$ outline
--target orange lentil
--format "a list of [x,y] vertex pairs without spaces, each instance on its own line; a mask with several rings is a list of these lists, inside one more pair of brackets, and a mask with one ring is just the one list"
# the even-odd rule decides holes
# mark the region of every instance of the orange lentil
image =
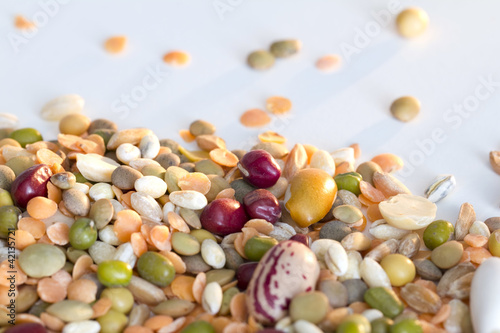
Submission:
[[451,306],[448,304],[443,304],[442,306],[430,321],[430,323],[434,324],[436,325],[444,322],[449,316],[451,312]]
[[217,333],[223,333],[224,330],[226,326],[227,326],[231,323],[231,319],[227,317],[217,317],[213,319],[211,323]]
[[171,228],[178,231],[186,233],[190,233],[190,229],[189,227],[183,218],[176,213],[174,212],[168,212],[167,214],[167,218]]
[[340,56],[336,54],[331,54],[323,56],[316,61],[315,66],[316,68],[322,72],[328,73],[329,72],[333,72],[339,69],[340,69],[342,61]]
[[201,273],[198,273],[193,284],[192,290],[193,292],[193,296],[195,299],[197,303],[201,304],[203,292],[207,284],[206,275],[204,272],[199,272]]
[[92,272],[91,268],[90,268],[93,263],[93,261],[91,257],[87,255],[81,255],[76,261],[73,268],[72,275],[74,280],[77,280],[87,273],[91,273]]
[[185,142],[189,143],[193,142],[196,138],[197,137],[193,136],[189,130],[184,129],[179,131],[179,135]]
[[247,320],[248,314],[248,310],[246,304],[246,294],[242,292],[239,293],[235,295],[234,295],[230,302],[230,312],[232,316],[235,320],[240,322],[244,322]]
[[485,260],[492,256],[490,252],[484,248],[482,247],[468,247],[463,251],[469,253],[470,260],[471,262],[476,264],[480,264]]
[[93,318],[97,318],[104,315],[111,309],[112,305],[112,301],[108,298],[101,298],[96,302],[94,303],[92,307],[94,314],[93,313]]
[[[0,267],[0,285],[6,286],[10,286],[11,282],[15,285],[20,285],[24,284],[27,280],[27,275],[23,272],[18,263],[17,258],[13,261],[5,260],[1,262]],[[15,276],[13,280],[8,280],[11,276]]]
[[390,153],[384,153],[373,157],[371,161],[374,162],[379,165],[384,172],[390,173],[399,170],[403,167],[404,163],[402,159],[398,156]]
[[58,204],[61,202],[62,198],[62,190],[57,187],[50,182],[48,182],[47,185],[48,194],[47,198],[51,200],[57,204]]
[[148,248],[147,243],[143,235],[139,232],[136,232],[131,235],[130,242],[133,249],[134,253],[137,257],[139,257],[146,252],[147,252]]
[[131,210],[123,210],[117,213],[117,218],[114,222],[113,229],[118,239],[122,242],[129,242],[132,234],[141,230],[142,221],[139,215],[135,211]]
[[53,303],[59,302],[65,299],[67,295],[67,290],[58,282],[52,278],[42,278],[38,283],[37,290],[38,296],[39,294],[40,299],[46,302]]
[[366,228],[367,223],[367,219],[364,215],[362,218],[362,221],[359,225],[357,224],[358,222],[355,223],[358,225],[354,225],[352,228],[357,230],[361,232]]
[[269,97],[266,101],[266,106],[267,110],[274,114],[284,114],[290,111],[292,107],[292,105],[291,101],[287,98],[279,96],[272,96],[274,97]]
[[69,233],[70,229],[68,225],[64,223],[58,222],[51,225],[47,228],[46,233],[49,238],[54,244],[61,245],[65,245],[69,243]]
[[45,219],[55,214],[58,208],[57,203],[47,198],[38,196],[33,198],[28,202],[27,207],[27,211],[30,216],[36,219]]
[[372,200],[367,199],[363,194],[360,194],[358,197],[358,199],[362,205],[367,206],[368,208],[368,206],[376,204],[377,203],[370,201]]
[[238,157],[234,154],[226,149],[219,148],[211,150],[209,154],[209,155],[212,160],[218,164],[229,167],[234,167],[237,165],[238,161]]
[[48,312],[45,312],[41,313],[40,318],[48,329],[49,329],[56,332],[61,332],[64,327],[64,322],[58,318],[47,313]]
[[58,282],[63,288],[67,288],[72,281],[72,276],[68,272],[63,269],[60,270],[52,275],[51,278]]
[[23,16],[21,15],[16,15],[14,23],[15,27],[21,30],[27,30],[35,28],[35,24]]
[[36,243],[36,241],[32,234],[26,231],[22,230],[16,230],[14,233],[14,241],[15,247],[19,250],[23,250],[28,246]]
[[[130,191],[121,195],[121,199],[120,202],[128,207],[132,207],[131,202],[131,197],[134,192],[135,194],[135,191]],[[127,210],[131,210],[132,211],[131,209],[127,209]],[[135,212],[134,210],[133,212]]]
[[75,300],[80,301],[86,303],[90,303],[95,301],[97,292],[97,286],[95,282],[91,280],[85,279],[82,279],[71,282],[67,289],[68,291],[68,300]]
[[275,132],[271,131],[266,131],[266,132],[259,134],[258,137],[261,142],[271,142],[280,144],[284,144],[286,142],[286,138],[283,136]]
[[21,219],[20,219],[18,223],[18,228],[19,230],[23,230],[29,232],[35,239],[39,239],[45,234],[46,226],[44,222],[34,218],[29,217],[25,217]]
[[385,200],[386,198],[384,194],[379,190],[374,187],[369,183],[361,180],[360,185],[360,190],[364,197],[369,200],[375,203],[378,203]]
[[227,198],[234,199],[235,195],[235,190],[231,188],[228,188],[221,191],[216,195],[216,199],[225,198]]
[[54,164],[59,164],[59,165],[63,163],[63,158],[58,155],[49,149],[43,148],[39,149],[36,153],[37,161],[40,164],[46,164],[50,166]]
[[341,174],[345,173],[352,172],[354,171],[353,167],[351,164],[351,163],[344,161],[345,162],[341,162],[340,164],[336,166],[335,175],[335,176]]
[[181,66],[186,66],[190,61],[190,55],[187,53],[183,51],[173,51],[164,55],[163,60],[166,63],[172,66],[178,67]]
[[172,289],[173,294],[181,299],[186,300],[193,302],[197,301],[195,300],[193,293],[193,286],[195,279],[194,277],[182,275],[177,275],[170,285]]
[[170,251],[171,249],[171,244],[170,240],[171,236],[170,231],[167,226],[161,225],[157,225],[151,229],[150,235],[151,239],[152,242],[157,249],[161,251]]
[[186,265],[182,259],[177,253],[169,251],[161,251],[160,254],[164,256],[171,261],[177,274],[183,274],[185,273],[187,268]]
[[303,144],[303,146],[306,152],[308,158],[308,162],[307,163],[309,164],[311,160],[312,156],[318,149],[318,148],[312,145],[308,144]]
[[269,115],[263,110],[259,109],[251,109],[246,111],[241,115],[240,120],[241,124],[247,127],[262,127],[270,123],[271,119]]
[[384,218],[380,212],[378,204],[373,204],[369,206],[368,206],[366,214],[367,218],[372,222],[382,219]]
[[154,330],[152,331],[156,331],[160,329],[165,326],[169,325],[174,321],[172,317],[165,315],[156,315],[146,320],[143,325],[145,327]]
[[358,143],[353,143],[355,144],[351,144],[349,147],[353,148],[354,152],[354,157],[355,159],[359,159],[361,155],[361,151],[360,147]]
[[200,172],[193,172],[185,175],[179,179],[177,184],[181,190],[193,190],[201,193],[205,195],[209,192],[211,185],[210,179],[204,174]]
[[487,245],[488,243],[488,237],[481,235],[471,234],[467,234],[464,239],[465,243],[470,246],[473,247],[483,247]]
[[104,44],[104,47],[107,52],[115,54],[122,52],[125,48],[127,43],[127,39],[126,36],[113,36],[106,40]]

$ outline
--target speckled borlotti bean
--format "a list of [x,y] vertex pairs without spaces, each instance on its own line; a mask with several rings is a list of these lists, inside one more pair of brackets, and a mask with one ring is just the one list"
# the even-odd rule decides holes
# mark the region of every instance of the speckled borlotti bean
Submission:
[[[267,252],[259,263],[254,273],[247,290],[247,305],[250,315],[254,316],[259,322],[268,324],[273,323],[286,316],[288,304],[292,297],[301,292],[305,292],[314,290],[319,274],[320,269],[315,254],[307,247],[301,243],[293,241],[284,241]],[[300,273],[296,268],[301,266]]]

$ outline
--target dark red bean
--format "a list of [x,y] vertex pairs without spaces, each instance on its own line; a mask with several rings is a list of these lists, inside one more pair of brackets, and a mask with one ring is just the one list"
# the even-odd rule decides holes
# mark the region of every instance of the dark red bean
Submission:
[[275,160],[267,151],[261,150],[254,150],[245,154],[238,164],[238,167],[243,175],[243,178],[251,184],[259,188],[267,188],[273,186],[278,180],[281,174],[281,170],[280,167]]
[[309,236],[305,234],[296,234],[289,239],[295,241],[302,243],[308,247],[310,246],[310,236]]
[[22,208],[25,208],[29,200],[37,196],[47,197],[47,183],[52,175],[50,168],[44,164],[39,164],[29,168],[23,172],[16,178],[12,184],[11,191],[12,196],[16,205]]
[[25,323],[23,324],[22,324],[11,327],[4,332],[6,333],[47,333],[46,329],[41,325],[37,323]]
[[243,264],[239,266],[237,271],[236,274],[236,278],[238,281],[237,287],[242,291],[247,289],[248,285],[249,284],[254,272],[258,265],[258,262],[249,262]]
[[225,198],[221,199],[217,199],[213,201],[205,207],[200,217],[201,223],[204,228],[212,233],[224,236],[233,233],[240,232],[244,225],[249,220],[242,205],[236,200]]
[[264,219],[269,222],[274,224],[281,216],[281,210],[279,202],[273,194],[267,190],[263,189],[257,189],[247,194],[243,199],[243,205],[247,214],[253,219]]

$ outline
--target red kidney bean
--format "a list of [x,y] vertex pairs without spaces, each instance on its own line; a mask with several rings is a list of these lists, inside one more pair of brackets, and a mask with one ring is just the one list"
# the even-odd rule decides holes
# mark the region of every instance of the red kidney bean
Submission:
[[5,333],[47,333],[46,329],[41,325],[37,323],[23,323],[25,324],[16,325],[6,330]]
[[249,284],[254,272],[258,265],[258,262],[250,262],[242,264],[238,267],[236,274],[236,278],[238,282],[237,287],[242,291],[247,289],[248,285]]
[[264,219],[269,222],[274,224],[281,216],[281,210],[280,205],[276,197],[272,193],[267,190],[263,189],[257,189],[247,194],[243,199],[243,205],[247,214],[253,219]]
[[309,236],[305,234],[296,234],[289,239],[295,241],[302,243],[308,247],[310,247],[310,236]]
[[205,207],[200,217],[203,228],[215,234],[221,235],[225,235],[233,233],[240,232],[244,225],[249,220],[242,205],[236,200],[225,198],[221,198],[213,201]]
[[47,183],[52,175],[50,168],[44,164],[39,164],[29,168],[20,174],[13,182],[11,188],[11,193],[16,205],[22,208],[25,208],[29,200],[37,196],[47,197]]
[[243,178],[251,184],[259,188],[267,188],[273,186],[278,180],[281,174],[281,170],[280,167],[272,156],[267,151],[261,150],[254,150],[245,154],[238,164],[238,167],[243,175]]

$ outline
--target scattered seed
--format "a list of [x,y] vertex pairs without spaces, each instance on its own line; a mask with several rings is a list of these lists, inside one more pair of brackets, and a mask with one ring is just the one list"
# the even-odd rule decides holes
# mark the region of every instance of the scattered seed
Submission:
[[325,73],[332,72],[336,71],[340,69],[342,60],[340,56],[336,54],[331,54],[333,55],[327,55],[323,56],[317,60],[315,65],[317,69]]
[[164,55],[163,60],[166,63],[172,66],[177,67],[181,67],[186,66],[189,64],[190,60],[190,55],[187,53],[183,51],[173,51]]
[[246,111],[241,115],[240,120],[241,124],[247,127],[262,127],[270,123],[271,119],[268,114],[264,111],[260,109],[251,109]]
[[292,106],[292,105],[291,101],[287,98],[279,96],[272,96],[274,97],[269,97],[266,101],[266,106],[267,110],[274,114],[280,115],[283,114],[287,113],[291,110]]

